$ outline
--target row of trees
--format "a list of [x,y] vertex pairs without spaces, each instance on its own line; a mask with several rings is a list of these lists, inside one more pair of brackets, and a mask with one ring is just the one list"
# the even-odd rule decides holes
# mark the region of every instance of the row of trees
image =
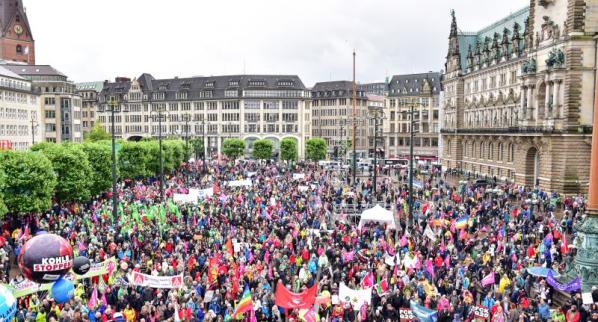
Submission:
[[[315,138],[306,140],[306,159],[318,161],[326,158],[326,141],[320,138]],[[273,159],[273,141],[266,139],[260,139],[253,142],[252,158],[260,160]],[[297,141],[293,138],[285,138],[281,140],[280,149],[280,159],[288,161],[296,161],[298,157],[298,152]],[[245,148],[245,143],[243,140],[235,138],[228,138],[223,143],[223,154],[231,158],[237,158],[243,155]]]
[[[107,140],[93,142],[89,141],[81,144],[65,143],[60,144],[48,143],[35,144],[30,151],[4,151],[0,153],[0,216],[7,212],[22,213],[43,212],[50,208],[53,196],[57,202],[84,201],[109,189],[112,183],[111,165],[112,166],[111,142]],[[136,142],[119,141],[117,145],[117,173],[121,179],[153,176],[159,172],[159,143],[155,140]],[[182,164],[185,157],[189,154],[181,140],[164,140],[162,149],[164,173],[171,172]]]

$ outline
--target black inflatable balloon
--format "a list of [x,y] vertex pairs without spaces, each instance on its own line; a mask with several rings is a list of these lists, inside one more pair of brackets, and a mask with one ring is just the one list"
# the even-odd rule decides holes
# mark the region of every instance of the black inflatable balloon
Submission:
[[91,264],[90,260],[87,257],[81,256],[74,258],[73,265],[73,271],[78,275],[83,275],[87,273],[90,270]]
[[47,283],[54,282],[67,273],[73,267],[73,251],[69,242],[60,236],[53,234],[42,234],[34,237],[25,243],[21,249],[18,258],[19,266],[24,277],[32,281],[39,283]]

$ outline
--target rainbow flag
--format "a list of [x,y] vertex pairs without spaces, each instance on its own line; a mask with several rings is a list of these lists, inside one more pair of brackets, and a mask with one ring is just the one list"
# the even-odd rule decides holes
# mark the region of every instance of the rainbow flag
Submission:
[[253,303],[250,292],[248,287],[246,286],[244,290],[243,296],[237,305],[232,315],[234,317],[235,317],[251,310],[253,310]]
[[455,226],[458,229],[466,229],[468,226],[468,218],[467,216],[463,216],[456,221]]

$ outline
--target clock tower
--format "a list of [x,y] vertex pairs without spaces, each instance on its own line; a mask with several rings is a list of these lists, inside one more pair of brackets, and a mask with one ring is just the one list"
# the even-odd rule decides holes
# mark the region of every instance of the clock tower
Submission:
[[35,58],[34,41],[22,0],[0,0],[0,59],[25,63],[32,65],[35,64]]

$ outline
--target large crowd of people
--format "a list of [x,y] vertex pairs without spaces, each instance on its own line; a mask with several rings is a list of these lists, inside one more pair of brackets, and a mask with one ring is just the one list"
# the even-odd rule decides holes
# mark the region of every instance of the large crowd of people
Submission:
[[[401,312],[415,304],[434,311],[437,321],[468,321],[481,318],[474,313],[478,307],[487,309],[489,321],[598,321],[598,306],[582,303],[580,292],[573,292],[563,300],[556,301],[557,294],[543,277],[529,274],[528,267],[546,267],[565,277],[574,253],[575,224],[583,216],[585,203],[583,196],[563,196],[546,191],[524,189],[511,184],[501,184],[485,187],[454,180],[434,169],[420,176],[414,196],[412,214],[408,213],[409,194],[404,175],[390,170],[378,180],[376,190],[368,177],[359,176],[354,184],[347,172],[326,170],[314,163],[282,164],[267,162],[220,160],[203,167],[202,162],[186,165],[184,170],[166,176],[164,200],[160,198],[158,178],[123,181],[119,186],[118,216],[112,216],[110,192],[84,203],[55,204],[47,213],[5,217],[2,229],[4,243],[0,253],[3,283],[15,285],[22,280],[15,258],[23,244],[40,230],[58,234],[71,242],[75,251],[97,263],[115,257],[118,264],[109,274],[77,281],[74,298],[65,304],[56,304],[48,292],[39,292],[18,298],[16,321],[357,321],[405,321]],[[275,289],[279,281],[290,291],[296,293],[317,284],[318,295],[326,295],[307,318],[299,309],[292,310],[276,306]],[[131,285],[132,271],[157,276],[183,275],[183,286],[179,288],[154,288]],[[359,226],[357,214],[379,203],[396,214],[396,227],[374,222]],[[354,290],[372,287],[371,301],[358,307],[338,296],[341,283]],[[187,192],[189,188],[212,189],[212,193],[191,204],[177,204],[172,201],[173,194]],[[234,311],[247,289],[254,308],[250,314],[234,315]],[[228,185],[230,181],[250,179],[249,185]],[[149,213],[159,207],[162,217]]]

